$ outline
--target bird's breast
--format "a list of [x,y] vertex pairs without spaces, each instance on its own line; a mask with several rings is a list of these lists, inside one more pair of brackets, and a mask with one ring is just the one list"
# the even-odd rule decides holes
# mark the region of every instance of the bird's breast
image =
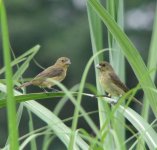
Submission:
[[103,73],[105,74],[100,74],[99,78],[101,86],[105,89],[104,90],[112,96],[118,96],[123,94],[124,93],[123,90],[118,87],[112,80],[109,74],[107,73]]
[[105,74],[100,74],[99,79],[100,83],[104,88],[105,90],[108,89],[108,85],[110,84],[110,76],[109,75],[104,73]]

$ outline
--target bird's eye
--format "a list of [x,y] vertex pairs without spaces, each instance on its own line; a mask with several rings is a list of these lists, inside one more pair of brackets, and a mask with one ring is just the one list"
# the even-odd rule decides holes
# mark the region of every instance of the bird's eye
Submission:
[[61,61],[64,62],[63,58]]
[[104,67],[107,66],[103,63],[101,63],[100,66]]

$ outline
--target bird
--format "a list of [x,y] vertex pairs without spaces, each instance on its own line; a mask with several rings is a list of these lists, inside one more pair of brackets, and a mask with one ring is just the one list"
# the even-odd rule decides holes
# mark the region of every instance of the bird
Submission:
[[18,87],[16,87],[16,89],[20,89],[24,87],[26,87],[32,85],[37,86],[44,89],[44,88],[48,88],[51,89],[51,87],[55,85],[54,83],[49,81],[49,79],[52,79],[60,82],[65,79],[67,72],[67,70],[69,66],[71,63],[70,59],[66,57],[61,57],[59,58],[58,58],[54,65],[51,66],[47,68],[40,73],[36,76],[30,81],[24,83]]
[[[123,83],[115,72],[113,68],[110,63],[108,63],[107,61],[104,61],[100,62],[100,63],[96,65],[96,67],[99,71],[99,78],[98,76],[100,84],[103,88],[105,91],[106,92],[107,92],[109,97],[120,97],[125,94],[125,93],[129,91],[129,88]],[[133,97],[133,100],[141,105],[143,104],[137,100],[137,99]]]

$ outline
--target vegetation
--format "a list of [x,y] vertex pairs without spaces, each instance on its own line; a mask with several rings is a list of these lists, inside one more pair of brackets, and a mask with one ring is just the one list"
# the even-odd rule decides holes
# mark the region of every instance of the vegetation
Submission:
[[[149,52],[149,58],[146,66],[139,52],[123,30],[123,22],[124,18],[123,5],[123,1],[108,0],[106,3],[107,5],[107,9],[97,0],[87,0],[87,9],[90,32],[92,47],[92,54],[84,69],[82,77],[79,84],[74,85],[70,90],[61,83],[54,81],[61,90],[61,92],[37,93],[22,93],[14,89],[13,84],[18,85],[22,75],[28,69],[30,62],[38,52],[41,45],[37,45],[27,51],[18,57],[11,60],[12,54],[11,55],[7,18],[4,2],[0,0],[0,20],[2,37],[3,49],[4,67],[0,69],[0,74],[5,73],[5,84],[0,82],[0,90],[3,94],[0,95],[0,107],[1,109],[5,107],[7,111],[8,129],[8,140],[3,148],[4,149],[10,149],[14,150],[19,149],[23,149],[29,146],[31,150],[39,149],[39,142],[37,142],[38,137],[43,137],[41,146],[43,150],[48,149],[50,144],[57,138],[64,144],[65,148],[70,150],[77,149],[81,149],[85,150],[90,149],[104,149],[108,150],[113,149],[122,149],[120,150],[133,149],[157,149],[157,133],[155,130],[156,120],[155,118],[150,124],[149,115],[148,117],[150,107],[156,119],[157,118],[157,91],[154,80],[155,80],[157,59],[156,53],[157,29],[157,18],[154,19],[154,27]],[[89,97],[93,100],[93,96],[98,92],[100,94],[104,93],[97,80],[97,70],[95,70],[96,80],[96,86],[87,83],[88,74],[93,62],[95,65],[104,58],[104,55],[109,51],[110,62],[123,81],[125,80],[125,62],[124,57],[129,62],[138,80],[139,84],[134,88],[120,98],[119,102],[115,105],[110,105],[107,101],[113,99],[99,97],[97,98],[98,104],[98,111],[88,112],[82,107],[81,103],[84,96]],[[131,92],[130,100],[141,88],[144,92],[143,105],[138,113],[133,109],[128,106],[128,103],[124,104],[125,96]],[[62,120],[58,116],[67,101],[71,101],[74,106],[74,111],[73,116]],[[21,134],[18,129],[23,113],[26,108],[29,118],[28,126],[29,130],[27,134],[21,136]],[[56,97],[60,99],[53,111],[50,110],[36,101],[35,100],[51,98],[53,101]],[[93,135],[83,128],[78,128],[79,117],[83,117],[86,122],[92,131]],[[106,26],[108,31],[108,42],[109,48],[105,49],[103,47],[103,27]],[[36,129],[34,126],[34,118],[32,114],[38,117],[40,121],[44,122],[46,126]],[[99,113],[99,128],[96,122],[91,119],[91,114]],[[67,126],[65,122],[71,120],[71,128]],[[14,73],[12,72],[12,68],[16,66],[19,69]],[[128,137],[126,135],[126,130],[130,131],[132,135]],[[126,119],[132,124],[129,127],[125,120]],[[16,112],[16,106],[18,101],[19,104]],[[88,93],[83,92],[87,88]]]

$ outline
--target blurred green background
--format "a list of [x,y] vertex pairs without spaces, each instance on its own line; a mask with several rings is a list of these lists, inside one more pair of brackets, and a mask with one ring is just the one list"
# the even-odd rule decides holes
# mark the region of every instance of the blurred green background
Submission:
[[[29,49],[37,44],[41,44],[41,48],[39,52],[35,57],[36,61],[45,68],[53,64],[58,57],[65,56],[69,57],[72,63],[68,71],[67,78],[63,82],[64,85],[69,88],[80,82],[85,66],[92,54],[89,30],[86,8],[86,1],[84,0],[19,0],[8,1],[5,1],[7,11],[10,37],[10,41],[11,47],[14,52],[16,57],[27,51]],[[155,9],[155,0],[133,0],[129,1],[125,1],[125,16],[124,21],[126,33],[139,50],[146,63],[147,59],[148,50],[151,38],[151,34]],[[0,111],[0,131],[1,135],[0,140],[0,147],[4,146],[7,136],[7,127],[5,108]],[[43,71],[32,60],[29,68],[22,77],[26,78],[33,77],[41,71]],[[129,65],[127,63],[126,68],[127,72],[126,81],[127,86],[130,88],[136,85],[137,81]],[[83,98],[83,107],[88,111],[97,110],[97,101],[85,98]],[[63,109],[60,115],[61,120],[62,119],[70,117],[73,113],[73,106],[69,101]],[[19,128],[20,132],[20,135],[27,133],[28,127],[28,117],[27,113],[24,113],[22,121]],[[53,111],[54,108],[58,101],[56,98],[56,101],[46,100],[39,101],[44,105]],[[95,84],[94,66],[92,66],[88,76],[87,82]],[[52,143],[50,149],[65,149],[56,139],[56,144]],[[79,127],[87,129],[90,134],[90,130],[82,118],[79,122]],[[1,37],[0,38],[0,69],[3,65],[3,63]],[[41,89],[34,87],[28,87],[28,92],[42,92]],[[104,48],[107,48],[107,32],[104,26]],[[44,125],[34,116],[36,129]],[[92,115],[93,119],[98,123],[98,118],[96,114]],[[140,100],[142,97],[142,92],[137,96]],[[38,137],[39,142],[43,139]],[[65,123],[70,126],[70,122]],[[2,79],[5,76],[1,76]]]

